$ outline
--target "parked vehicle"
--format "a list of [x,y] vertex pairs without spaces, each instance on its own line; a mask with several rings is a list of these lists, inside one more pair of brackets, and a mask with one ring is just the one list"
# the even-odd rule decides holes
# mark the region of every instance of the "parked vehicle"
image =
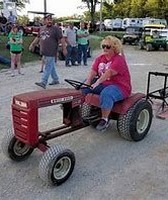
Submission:
[[167,21],[165,19],[153,18],[147,18],[149,17],[143,19],[143,26],[145,26],[149,24],[155,24],[153,25],[158,24],[162,24],[166,26],[167,26]]
[[147,51],[156,50],[160,50],[158,49],[163,48],[164,50],[168,50],[167,41],[165,37],[161,35],[160,36],[160,31],[158,31],[164,29],[162,28],[166,26],[160,24],[158,25],[151,25],[145,26],[142,33],[142,37],[139,42],[139,49],[146,49]]
[[42,26],[42,23],[38,22],[39,23],[32,21],[34,22],[30,22],[25,26],[23,26],[23,34],[25,35],[34,34],[32,35],[37,35],[39,31],[41,26]]
[[113,20],[111,19],[105,19],[104,21],[104,25],[106,30],[112,30],[113,28]]
[[112,30],[115,30],[113,31],[117,30],[121,30],[122,28],[122,19],[120,18],[115,18],[117,19],[113,19],[112,22]]
[[142,30],[144,30],[140,27],[134,27],[130,26],[132,27],[127,27],[125,33],[122,38],[122,43],[125,44],[125,43],[132,44],[138,44],[139,41],[142,35]]
[[157,29],[157,31],[158,31],[160,36],[165,37],[165,38],[168,44],[168,29]]
[[143,25],[143,19],[141,18],[124,18],[122,21],[122,29],[125,30],[126,28],[131,26],[136,27],[142,27]]
[[106,30],[121,30],[122,28],[122,19],[121,18],[117,18],[115,19],[105,19],[104,21],[104,25]]

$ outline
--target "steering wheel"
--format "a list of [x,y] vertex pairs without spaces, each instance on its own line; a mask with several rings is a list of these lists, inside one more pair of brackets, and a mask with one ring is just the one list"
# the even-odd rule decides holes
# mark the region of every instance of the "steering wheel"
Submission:
[[[79,81],[78,81],[67,79],[64,80],[71,85],[77,90],[78,90],[88,87],[88,88],[92,88],[92,86]],[[85,87],[84,88],[84,86],[85,86]]]

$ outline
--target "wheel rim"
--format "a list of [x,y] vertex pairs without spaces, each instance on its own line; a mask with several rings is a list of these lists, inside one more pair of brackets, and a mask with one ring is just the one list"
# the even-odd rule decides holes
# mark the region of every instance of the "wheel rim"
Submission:
[[71,159],[69,157],[65,156],[66,157],[63,157],[56,162],[54,167],[53,174],[55,178],[55,179],[59,180],[57,179],[61,179],[65,177],[68,173],[71,168]]
[[14,148],[13,148],[15,155],[20,156],[26,155],[29,151],[30,149],[30,147],[22,142],[18,141],[16,141],[14,145]]
[[150,118],[148,110],[145,109],[141,111],[138,117],[136,128],[139,134],[145,133],[144,132],[148,126],[149,122],[149,118]]

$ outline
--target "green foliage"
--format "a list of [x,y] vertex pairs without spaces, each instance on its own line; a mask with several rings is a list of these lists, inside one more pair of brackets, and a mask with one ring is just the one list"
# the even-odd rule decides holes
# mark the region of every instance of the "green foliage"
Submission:
[[28,24],[29,20],[28,16],[24,15],[22,16],[18,16],[17,21],[20,25],[24,25],[23,26]]
[[[123,18],[126,17],[148,17],[163,18],[167,19],[168,17],[168,0],[118,0],[118,1],[116,0],[112,6],[113,10],[112,9],[113,14],[111,15],[115,16],[114,19],[117,16],[119,16]],[[104,6],[106,6],[106,5],[104,2]]]
[[[121,17],[119,18],[130,17],[147,17],[164,18],[168,20],[168,0],[113,0],[115,1],[109,0],[102,0],[103,4],[102,13],[103,19],[108,18],[114,18]],[[100,12],[96,12],[95,8],[100,2],[100,0],[99,1],[95,0],[82,0],[80,1],[86,4],[88,8],[88,12],[84,13],[87,20],[90,16],[90,20],[98,20],[100,15]]]
[[100,3],[99,0],[82,0],[82,2],[86,4],[90,15],[90,21],[93,22],[95,21],[95,16],[97,3],[98,5]]

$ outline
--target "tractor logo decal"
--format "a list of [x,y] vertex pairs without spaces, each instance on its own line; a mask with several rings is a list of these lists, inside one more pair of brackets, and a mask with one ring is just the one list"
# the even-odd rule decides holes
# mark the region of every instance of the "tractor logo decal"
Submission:
[[70,96],[66,97],[54,99],[51,100],[51,104],[53,104],[63,102],[71,101],[73,98],[73,96]]

